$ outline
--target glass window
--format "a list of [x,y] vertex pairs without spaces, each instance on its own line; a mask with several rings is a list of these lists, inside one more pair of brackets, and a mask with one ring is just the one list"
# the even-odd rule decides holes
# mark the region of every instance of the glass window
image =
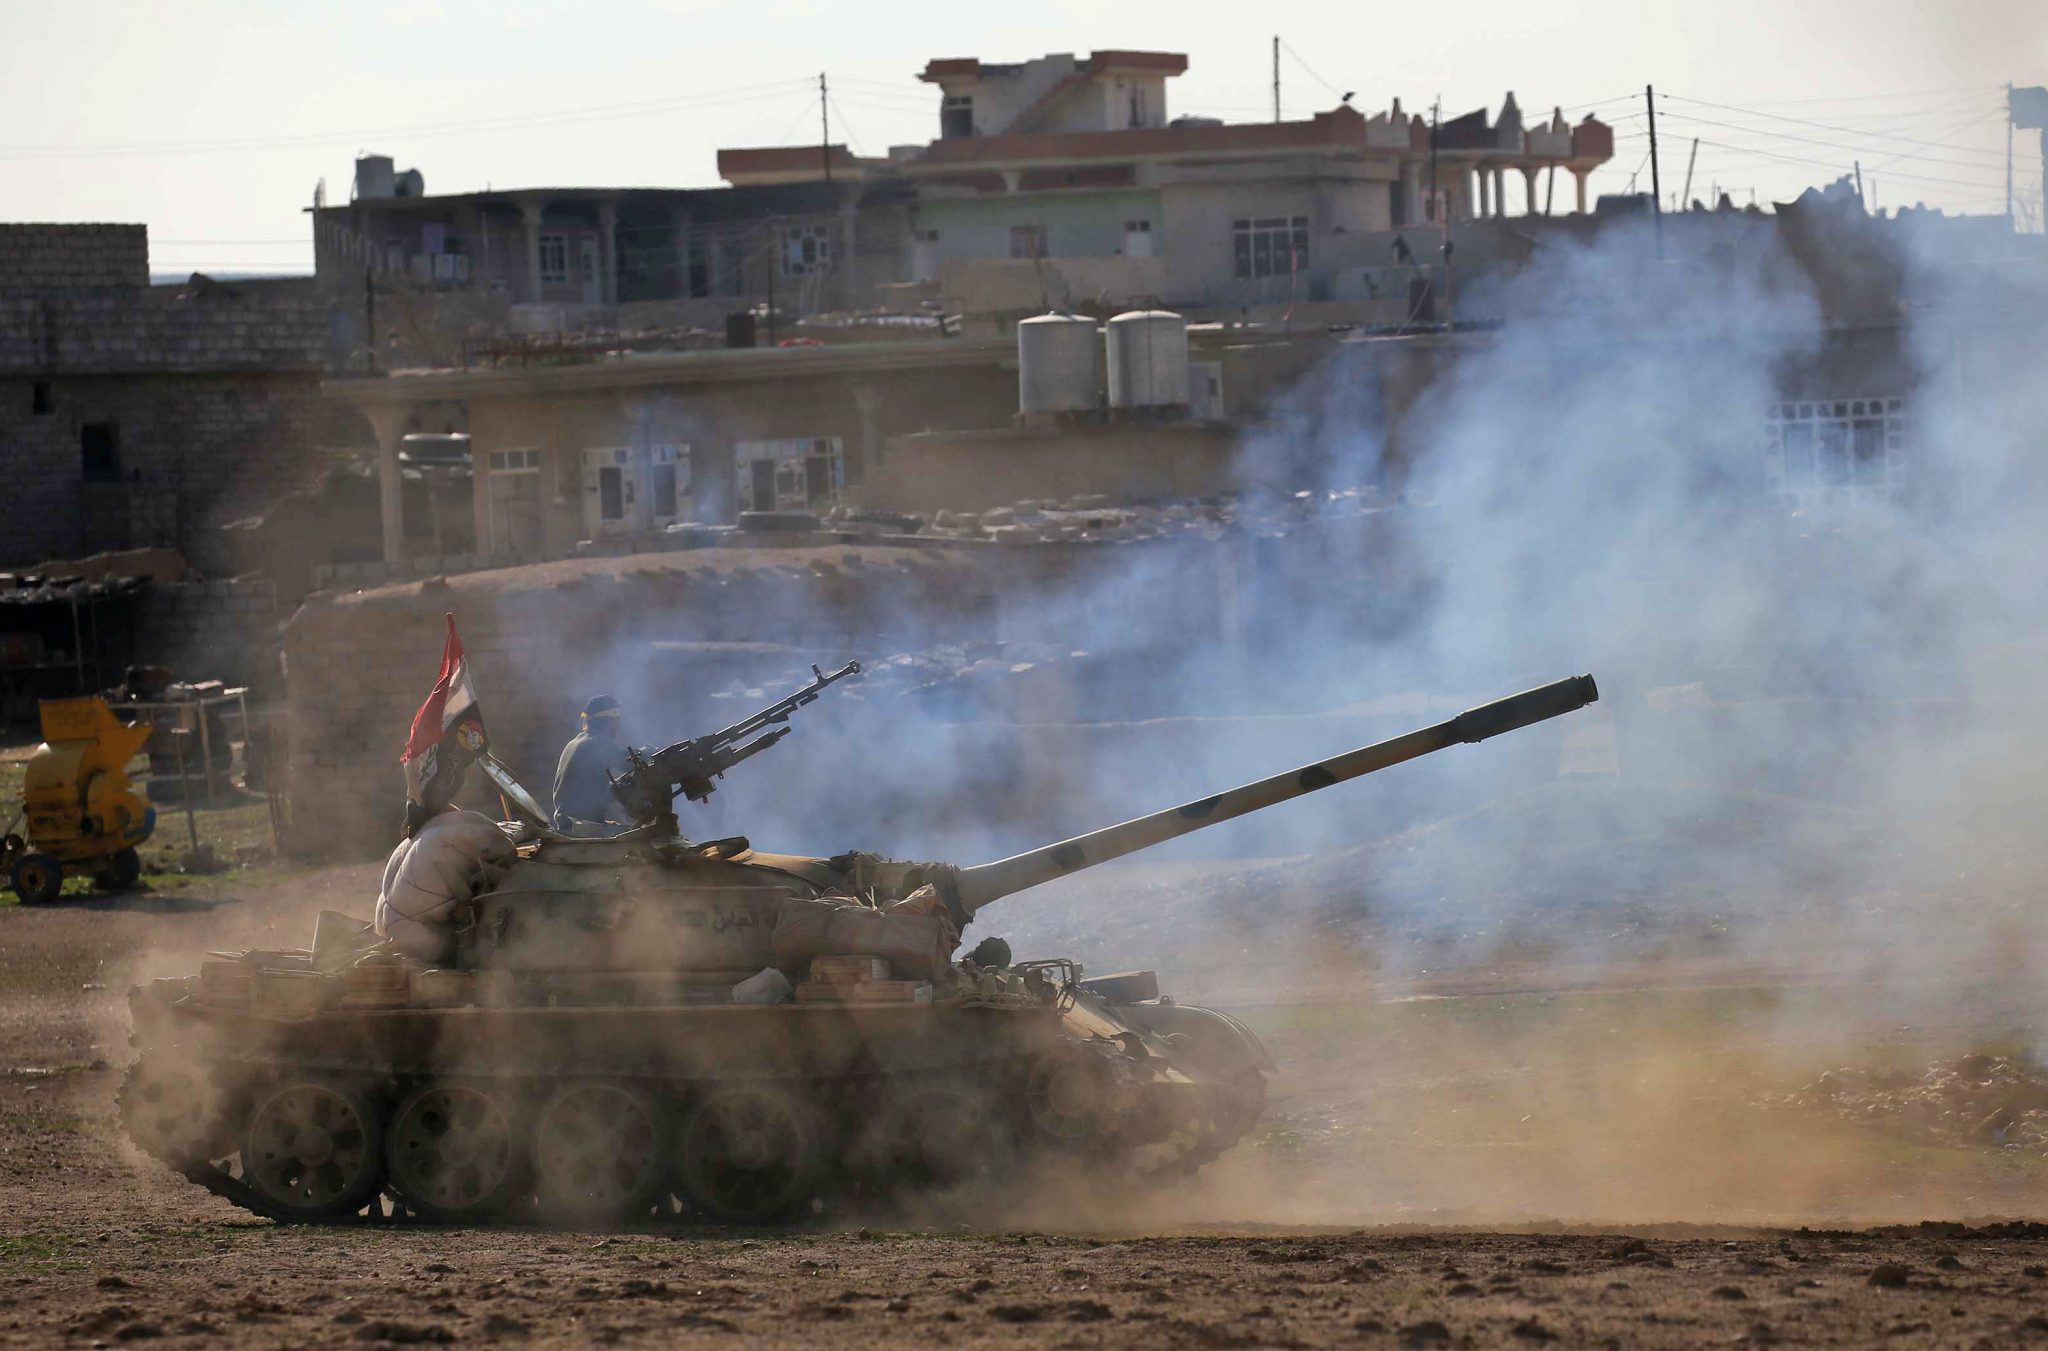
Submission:
[[781,274],[790,277],[802,276],[829,271],[832,259],[830,226],[822,224],[782,226]]
[[566,235],[556,233],[539,235],[540,275],[544,283],[564,283],[568,277],[568,256]]
[[1773,404],[1766,410],[1765,479],[1769,491],[1789,510],[1813,514],[1833,514],[1862,505],[1902,501],[1906,484],[1904,400],[1895,398],[1834,400]]
[[1307,271],[1308,265],[1309,234],[1307,216],[1234,220],[1233,235],[1236,275],[1239,280],[1253,280]]

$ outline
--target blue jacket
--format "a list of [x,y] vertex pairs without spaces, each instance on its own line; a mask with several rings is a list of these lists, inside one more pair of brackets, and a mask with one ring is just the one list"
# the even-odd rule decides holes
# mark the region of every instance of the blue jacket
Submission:
[[624,772],[630,764],[625,747],[604,736],[592,736],[587,730],[570,739],[561,753],[553,788],[554,823],[558,830],[570,831],[576,822],[630,824],[630,818],[611,788],[610,778]]

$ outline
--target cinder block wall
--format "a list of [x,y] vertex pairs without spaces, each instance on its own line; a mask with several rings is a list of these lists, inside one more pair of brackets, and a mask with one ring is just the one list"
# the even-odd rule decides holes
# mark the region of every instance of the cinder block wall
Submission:
[[282,619],[275,586],[266,578],[253,578],[173,584],[153,583],[138,599],[136,610],[138,654],[146,663],[167,666],[182,680],[218,679],[230,685],[247,685],[257,701],[275,697],[283,690],[278,659]]
[[146,287],[149,283],[147,227],[137,224],[68,224],[14,223],[0,225],[0,291],[23,290]]

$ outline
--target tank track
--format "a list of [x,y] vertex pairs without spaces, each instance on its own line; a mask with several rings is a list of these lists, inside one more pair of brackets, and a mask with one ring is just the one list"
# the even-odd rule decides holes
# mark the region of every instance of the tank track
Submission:
[[[214,1144],[234,1143],[235,1148],[203,1159],[165,1147],[141,1119],[138,1090],[154,1056],[175,1055],[179,1047],[149,1049],[129,1067],[117,1096],[117,1110],[130,1141],[178,1175],[243,1210],[280,1223],[375,1224],[431,1222],[384,1180],[366,1203],[343,1214],[312,1217],[275,1204],[239,1173],[241,1137],[250,1110],[245,1102],[231,1109]],[[1152,1188],[1190,1177],[1237,1144],[1257,1120],[1264,1096],[1264,1078],[1254,1073],[1235,1086],[1227,1112],[1194,1123],[1139,1164],[1125,1155],[1113,1152],[1088,1160],[1109,1175]],[[242,1055],[210,1055],[193,1062],[231,1075],[245,1085],[322,1079],[381,1080],[390,1085],[378,1096],[386,1113],[401,1095],[387,1066],[328,1057],[312,1063]],[[678,1085],[660,1074],[631,1072],[614,1065],[602,1075],[606,1081],[635,1083],[658,1095],[672,1096]],[[557,1074],[526,1072],[495,1077],[501,1083],[522,1085],[530,1089],[579,1075],[575,1068],[563,1065]],[[828,1164],[816,1190],[827,1195],[845,1191],[851,1172]],[[658,1210],[649,1207],[647,1220],[682,1218],[688,1210],[664,1192]],[[531,1216],[505,1215],[475,1224],[516,1223]],[[927,1085],[945,1087],[955,1081],[930,1075]],[[631,1224],[642,1219],[636,1214],[614,1222]],[[911,1087],[914,1079],[906,1075],[896,1086]],[[844,1092],[854,1082],[842,1079],[836,1086]]]

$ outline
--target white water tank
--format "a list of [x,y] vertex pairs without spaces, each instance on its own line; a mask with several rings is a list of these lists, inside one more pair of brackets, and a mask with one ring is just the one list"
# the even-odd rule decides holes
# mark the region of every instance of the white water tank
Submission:
[[1165,310],[1130,311],[1111,318],[1106,328],[1108,398],[1112,411],[1185,409],[1189,402],[1187,327],[1182,316]]
[[1093,412],[1099,407],[1103,383],[1102,348],[1095,320],[1087,317],[1061,313],[1050,313],[1020,321],[1016,328],[1019,364],[1019,411],[1025,415]]

